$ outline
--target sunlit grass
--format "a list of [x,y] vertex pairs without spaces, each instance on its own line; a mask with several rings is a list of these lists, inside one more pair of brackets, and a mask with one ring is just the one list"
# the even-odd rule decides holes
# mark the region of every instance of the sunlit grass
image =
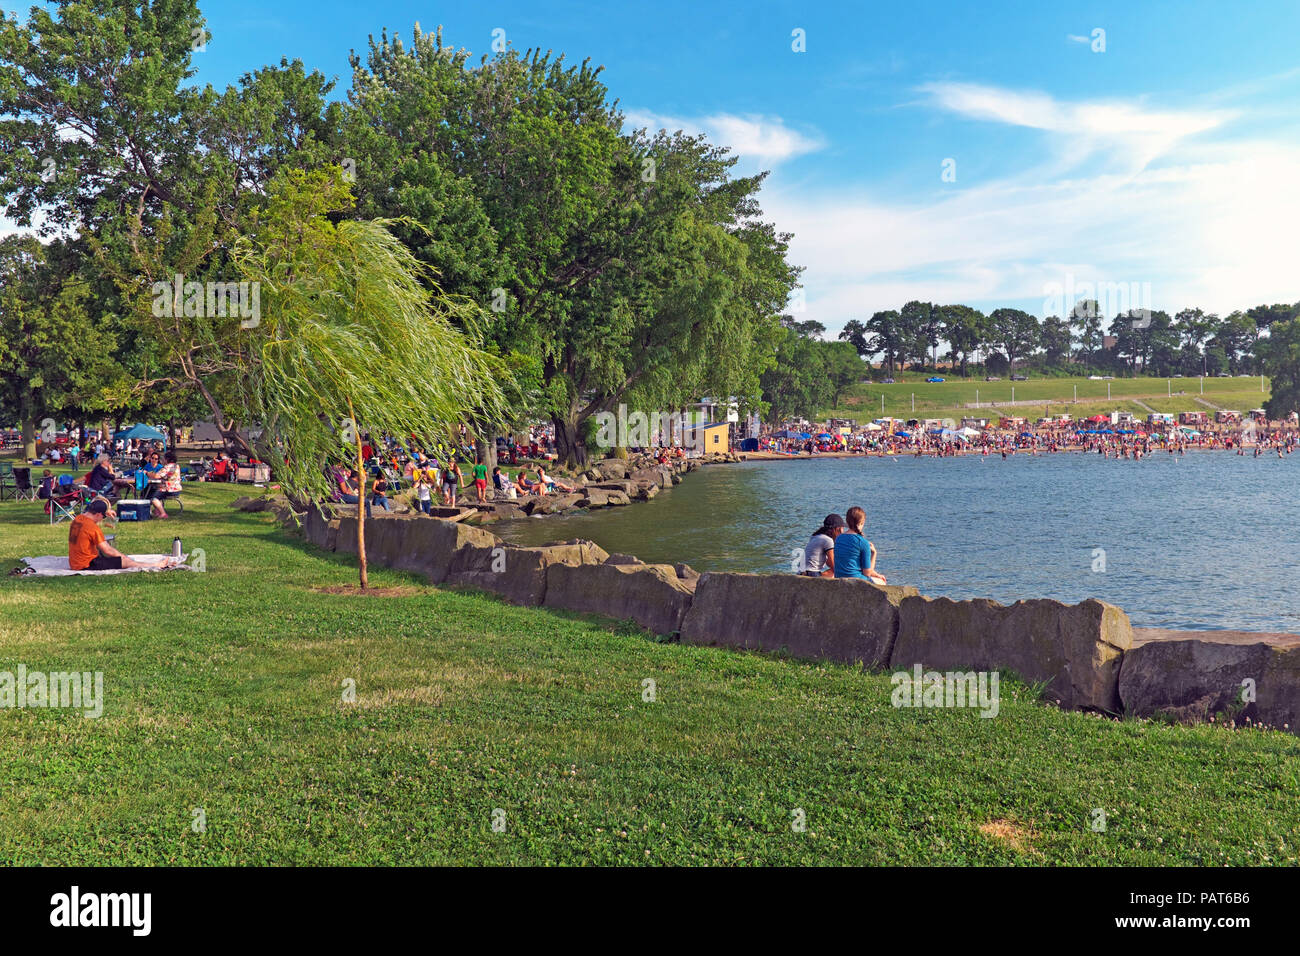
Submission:
[[[4,791],[0,804],[0,863],[42,864],[703,864],[1274,864],[1300,862],[1300,741],[1280,733],[1176,727],[1059,712],[1006,681],[997,719],[972,712],[893,709],[888,675],[653,641],[633,628],[504,604],[483,595],[435,589],[410,576],[374,569],[372,584],[413,587],[410,597],[363,599],[318,593],[316,587],[356,580],[349,560],[306,548],[263,516],[231,512],[224,503],[247,488],[199,484],[188,489],[184,517],[119,528],[119,544],[131,551],[165,551],[174,534],[207,551],[208,572],[0,582],[0,669],[103,670],[107,701],[102,719],[53,710],[0,711]],[[0,554],[7,569],[20,555],[61,551],[68,526],[45,526],[33,505],[0,504]],[[492,812],[504,810],[505,833],[492,832]],[[646,679],[655,681],[656,702],[642,700]],[[355,681],[356,703],[344,702],[345,681]],[[1106,814],[1105,832],[1091,830],[1099,807]],[[196,810],[204,811],[206,833],[192,830]],[[807,830],[792,829],[801,810]]]

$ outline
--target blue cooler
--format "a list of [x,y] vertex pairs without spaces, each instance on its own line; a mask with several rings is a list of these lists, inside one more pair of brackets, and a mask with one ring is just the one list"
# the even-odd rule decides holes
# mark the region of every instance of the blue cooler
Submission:
[[119,500],[116,505],[116,513],[119,521],[142,521],[151,519],[151,502],[147,500]]

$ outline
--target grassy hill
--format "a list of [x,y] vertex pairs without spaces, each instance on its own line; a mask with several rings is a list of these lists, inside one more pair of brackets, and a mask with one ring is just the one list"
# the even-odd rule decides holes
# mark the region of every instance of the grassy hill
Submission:
[[[436,589],[409,575],[372,570],[373,583],[405,589],[396,597],[358,598],[319,590],[356,580],[348,559],[306,548],[260,515],[231,512],[226,503],[243,488],[200,484],[189,489],[183,518],[119,527],[118,542],[129,551],[165,551],[174,533],[206,551],[208,572],[55,579],[0,578],[0,669],[103,670],[106,706],[99,720],[59,710],[0,710],[4,797],[0,804],[0,864],[1282,864],[1300,863],[1300,740],[1282,733],[1116,721],[1055,710],[1024,686],[1003,683],[1000,716],[984,720],[974,711],[895,710],[888,675],[659,642],[638,631],[568,614],[506,606],[485,595]],[[0,557],[6,570],[22,556],[64,551],[67,525],[49,526],[31,503],[0,503]],[[656,681],[657,701],[642,700],[646,679]],[[492,811],[504,811],[505,832],[492,831]],[[341,698],[347,680],[355,681],[355,704]],[[1105,832],[1091,830],[1098,808],[1105,812]],[[197,809],[205,814],[206,832],[192,829]],[[801,810],[807,830],[791,828]]]
[[1031,375],[1029,381],[986,382],[981,378],[964,379],[941,373],[944,383],[926,383],[929,374],[895,374],[896,384],[858,385],[843,395],[838,407],[825,410],[819,417],[853,418],[861,422],[884,416],[901,417],[957,418],[977,412],[964,406],[978,402],[986,408],[977,415],[990,418],[988,405],[1013,401],[1029,401],[1041,404],[1004,407],[1005,414],[1034,418],[1054,414],[1089,415],[1123,409],[1145,417],[1149,409],[1161,412],[1212,411],[1197,398],[1219,407],[1244,412],[1262,406],[1269,394],[1260,390],[1260,378],[1117,378],[1111,381],[1097,381],[1082,377],[1043,378]]

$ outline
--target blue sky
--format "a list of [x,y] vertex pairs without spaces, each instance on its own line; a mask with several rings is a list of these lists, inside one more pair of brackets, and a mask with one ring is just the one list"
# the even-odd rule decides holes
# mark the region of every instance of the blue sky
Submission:
[[[196,58],[199,81],[225,86],[244,72],[287,55],[348,83],[347,54],[385,27],[408,36],[414,21],[477,54],[488,50],[496,28],[516,47],[540,46],[605,65],[605,79],[633,122],[704,131],[741,154],[743,168],[772,170],[762,196],[766,214],[795,235],[791,258],[807,267],[801,314],[837,330],[845,321],[916,298],[990,308],[1011,304],[1042,315],[1058,289],[1120,283],[1140,305],[1173,310],[1194,305],[1223,312],[1264,302],[1300,300],[1300,3],[1290,0],[1228,4],[1203,2],[1035,3],[998,0],[888,4],[659,2],[639,3],[452,2],[444,4],[210,0],[202,5],[214,39]],[[805,52],[792,50],[796,28],[804,32]]]

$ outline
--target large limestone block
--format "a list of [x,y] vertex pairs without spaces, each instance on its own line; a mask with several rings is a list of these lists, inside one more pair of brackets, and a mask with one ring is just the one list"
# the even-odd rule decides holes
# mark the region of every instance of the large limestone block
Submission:
[[1010,670],[1029,682],[1046,682],[1046,693],[1066,708],[1086,708],[1114,713],[1120,710],[1118,679],[1122,655],[1132,645],[1132,629],[1127,615],[1117,607],[1097,600],[1087,600],[1073,606],[1047,599],[1023,601],[1007,606],[985,599],[962,601],[913,597],[901,602],[898,638],[890,661],[894,670],[911,670],[917,663],[927,670]]
[[591,464],[591,470],[597,472],[603,480],[619,480],[626,479],[628,472],[628,464],[626,460],[616,459],[605,459]]
[[693,585],[679,579],[673,566],[607,563],[602,565],[581,565],[551,564],[547,570],[545,606],[604,615],[618,620],[629,619],[657,634],[673,634],[680,630],[694,591]]
[[1119,692],[1125,711],[1142,717],[1163,713],[1183,722],[1201,722],[1215,713],[1300,732],[1300,635],[1230,631],[1190,632],[1139,629],[1134,632],[1134,646],[1125,655],[1120,671]]
[[638,485],[653,484],[660,488],[664,488],[670,486],[672,482],[672,473],[667,467],[655,465],[654,466],[637,469],[629,473],[629,480]]
[[308,506],[302,518],[302,533],[305,540],[309,543],[321,548],[331,551],[335,550],[339,525],[339,520],[319,506],[313,504]]
[[[446,579],[455,556],[462,548],[477,547],[488,551],[501,545],[501,539],[485,530],[457,522],[421,516],[403,517],[382,517],[376,516],[365,521],[367,560],[386,567],[423,574],[433,583],[442,583]],[[356,554],[357,519],[354,515],[339,519],[336,550],[341,553]]]
[[795,657],[882,666],[888,663],[898,629],[900,601],[918,592],[912,587],[879,587],[862,580],[817,578],[794,575],[762,575],[709,572],[699,578],[694,599],[682,627],[682,642],[786,652]]
[[621,493],[625,495],[631,495],[635,493],[638,485],[634,482],[625,480],[608,480],[587,485],[587,491],[598,490]]
[[511,603],[528,606],[540,606],[545,600],[548,567],[555,564],[579,565],[602,563],[609,555],[590,541],[576,541],[530,548],[467,546],[456,552],[446,579],[451,586],[476,587],[499,594]]

